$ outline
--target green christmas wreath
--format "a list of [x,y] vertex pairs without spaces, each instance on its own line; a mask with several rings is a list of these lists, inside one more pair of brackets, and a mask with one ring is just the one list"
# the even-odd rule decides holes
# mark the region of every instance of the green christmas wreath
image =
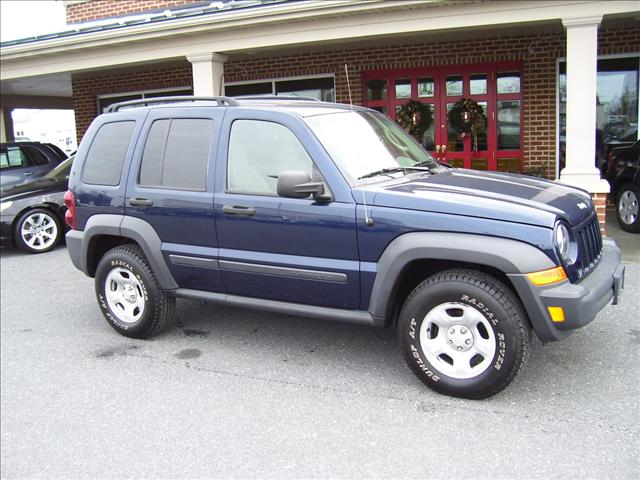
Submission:
[[481,106],[474,100],[467,98],[463,98],[456,102],[448,114],[448,119],[449,123],[458,133],[462,138],[472,133],[475,137],[477,132],[487,127],[487,119]]
[[401,107],[396,114],[396,122],[406,131],[420,142],[422,142],[422,139],[425,132],[432,124],[433,120],[432,112],[428,105],[415,100],[411,100]]

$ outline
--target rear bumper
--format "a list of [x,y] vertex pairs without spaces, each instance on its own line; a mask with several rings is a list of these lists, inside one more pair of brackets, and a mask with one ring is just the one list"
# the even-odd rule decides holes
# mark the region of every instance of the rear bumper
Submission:
[[[620,263],[620,251],[613,240],[604,238],[602,256],[599,264],[590,274],[579,283],[573,284],[568,281],[555,285],[539,287],[533,286],[525,275],[509,275],[528,313],[534,330],[542,341],[549,341],[560,340],[568,336],[572,330],[582,327],[593,321],[598,313],[611,301],[616,304],[624,283],[625,268]],[[561,307],[564,311],[565,320],[554,324],[546,307]]]
[[67,248],[68,253],[73,264],[77,269],[82,271],[88,275],[88,273],[83,264],[82,259],[82,242],[84,235],[84,231],[73,230],[69,230],[65,236]]

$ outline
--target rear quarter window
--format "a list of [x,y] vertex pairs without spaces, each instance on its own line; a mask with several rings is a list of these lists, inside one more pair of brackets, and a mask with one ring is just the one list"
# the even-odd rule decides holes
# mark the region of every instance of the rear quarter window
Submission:
[[96,134],[87,155],[83,171],[82,182],[89,184],[111,186],[117,186],[120,182],[124,162],[135,127],[135,121],[122,121],[109,123],[102,125]]

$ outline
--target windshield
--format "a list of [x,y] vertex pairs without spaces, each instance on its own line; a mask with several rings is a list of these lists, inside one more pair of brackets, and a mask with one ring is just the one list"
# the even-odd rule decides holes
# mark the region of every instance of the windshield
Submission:
[[43,177],[44,179],[61,180],[68,178],[74,157],[72,156],[67,159],[61,163],[55,168],[49,172]]
[[333,160],[347,177],[352,186],[358,179],[365,177],[369,174],[387,169],[418,166],[428,168],[435,168],[439,166],[431,155],[424,150],[403,130],[381,113],[366,111],[347,111],[347,112],[314,116],[305,118],[306,122],[325,148]]

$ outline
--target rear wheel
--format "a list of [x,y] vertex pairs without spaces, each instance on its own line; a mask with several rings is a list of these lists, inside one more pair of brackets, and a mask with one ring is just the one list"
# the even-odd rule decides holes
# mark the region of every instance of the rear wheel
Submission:
[[96,270],[95,287],[98,302],[104,316],[111,327],[124,336],[136,338],[147,338],[160,332],[167,327],[170,322],[175,304],[175,298],[168,296],[161,288],[140,248],[135,245],[125,245],[109,250],[101,259]]
[[433,275],[416,287],[406,300],[399,317],[399,338],[407,363],[416,375],[429,387],[441,393],[461,397],[477,399],[491,396],[505,388],[515,377],[524,365],[529,351],[530,331],[519,301],[509,289],[496,279],[480,272],[469,270],[450,270]]
[[632,233],[636,233],[640,232],[640,214],[639,210],[640,190],[633,183],[627,183],[620,188],[617,196],[616,209],[617,218],[620,225],[624,230]]
[[60,222],[56,215],[49,210],[42,208],[38,208],[24,213],[19,219],[16,225],[14,236],[16,245],[22,250],[28,253],[42,253],[47,252],[54,248],[60,240],[62,233],[62,227]]

